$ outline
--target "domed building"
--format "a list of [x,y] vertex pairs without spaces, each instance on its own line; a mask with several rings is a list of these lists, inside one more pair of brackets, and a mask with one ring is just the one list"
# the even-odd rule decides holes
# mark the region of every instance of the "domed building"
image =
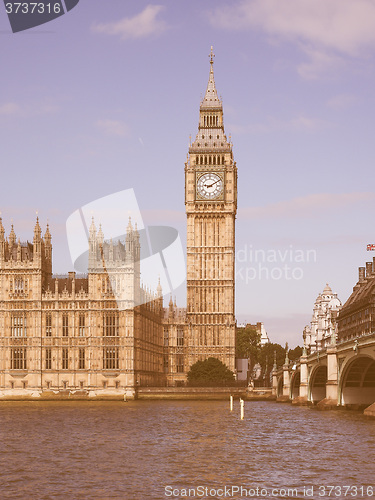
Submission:
[[327,283],[322,293],[319,294],[314,305],[312,319],[310,325],[305,326],[303,333],[304,345],[308,353],[311,353],[324,347],[330,343],[333,332],[334,334],[337,315],[342,306],[342,304],[336,293],[334,293],[328,283]]

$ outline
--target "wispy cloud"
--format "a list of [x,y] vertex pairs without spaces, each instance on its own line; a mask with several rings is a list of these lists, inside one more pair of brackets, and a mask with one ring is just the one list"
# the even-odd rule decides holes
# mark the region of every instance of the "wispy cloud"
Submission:
[[345,58],[325,48],[317,47],[301,43],[300,46],[302,50],[308,57],[308,60],[298,65],[297,71],[300,76],[305,79],[312,80],[323,74],[331,74],[344,66],[345,62]]
[[321,218],[324,213],[329,219],[334,211],[336,214],[338,210],[342,210],[353,207],[360,204],[372,205],[375,209],[375,193],[367,192],[356,192],[354,193],[319,193],[267,205],[258,207],[248,207],[239,209],[239,218],[254,220],[264,219],[297,218],[317,217]]
[[209,14],[210,21],[214,26],[232,30],[258,29],[264,32],[272,41],[279,40],[296,43],[304,52],[309,59],[298,67],[299,74],[305,78],[313,78],[324,72],[342,64],[345,57],[363,57],[375,49],[375,3],[371,0],[304,0],[242,0],[235,5],[219,7]]
[[60,110],[60,105],[52,100],[47,99],[40,102],[28,103],[25,105],[15,102],[7,102],[0,105],[0,116],[18,116],[27,117],[48,114],[55,113]]
[[12,102],[8,102],[1,105],[0,106],[0,115],[6,116],[18,115],[20,114],[22,110],[21,106],[16,103]]
[[116,120],[105,119],[103,120],[99,120],[96,122],[96,126],[107,135],[122,137],[128,137],[130,132],[128,125],[126,123]]
[[167,28],[166,22],[158,17],[164,7],[160,5],[148,5],[142,12],[132,17],[127,17],[112,23],[99,23],[92,26],[92,32],[101,33],[118,36],[123,40],[143,38],[156,35],[159,35],[164,32]]
[[350,107],[359,102],[359,100],[358,96],[351,94],[340,94],[333,97],[327,102],[327,106],[334,109],[345,109]]
[[264,122],[252,123],[244,125],[233,124],[229,123],[228,128],[232,133],[241,134],[268,133],[276,131],[280,131],[287,130],[312,132],[332,126],[328,122],[301,114],[289,119],[283,120],[273,117],[266,118]]

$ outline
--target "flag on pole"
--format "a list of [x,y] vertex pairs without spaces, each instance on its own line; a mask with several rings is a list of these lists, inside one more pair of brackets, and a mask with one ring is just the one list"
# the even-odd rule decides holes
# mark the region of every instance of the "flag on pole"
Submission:
[[370,251],[375,250],[375,244],[368,244],[367,247],[367,251]]

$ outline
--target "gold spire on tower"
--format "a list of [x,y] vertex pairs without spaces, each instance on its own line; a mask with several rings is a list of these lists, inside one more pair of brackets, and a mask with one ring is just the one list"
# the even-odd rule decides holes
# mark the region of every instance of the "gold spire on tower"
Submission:
[[211,51],[209,55],[210,59],[210,63],[213,64],[215,55],[213,51],[213,46],[211,46]]

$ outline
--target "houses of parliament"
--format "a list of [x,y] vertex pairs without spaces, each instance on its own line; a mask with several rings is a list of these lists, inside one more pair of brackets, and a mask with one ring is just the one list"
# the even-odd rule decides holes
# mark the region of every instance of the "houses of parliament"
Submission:
[[141,287],[139,231],[128,221],[124,240],[114,243],[105,239],[102,229],[92,221],[88,239],[88,274],[82,277],[73,272],[65,276],[54,276],[52,272],[52,238],[48,225],[43,234],[37,217],[32,242],[24,243],[18,240],[13,225],[7,236],[0,217],[0,398],[35,397],[81,394],[91,398],[121,396],[134,397],[138,387],[184,385],[190,368],[195,362],[213,356],[225,363],[231,371],[235,369],[235,224],[237,205],[237,168],[233,158],[232,147],[224,132],[223,107],[217,92],[214,77],[214,55],[211,49],[209,80],[204,97],[200,104],[198,133],[190,146],[185,167],[185,201],[187,221],[187,308],[179,308],[171,300],[167,308],[163,308],[163,293],[159,283],[154,294]]

